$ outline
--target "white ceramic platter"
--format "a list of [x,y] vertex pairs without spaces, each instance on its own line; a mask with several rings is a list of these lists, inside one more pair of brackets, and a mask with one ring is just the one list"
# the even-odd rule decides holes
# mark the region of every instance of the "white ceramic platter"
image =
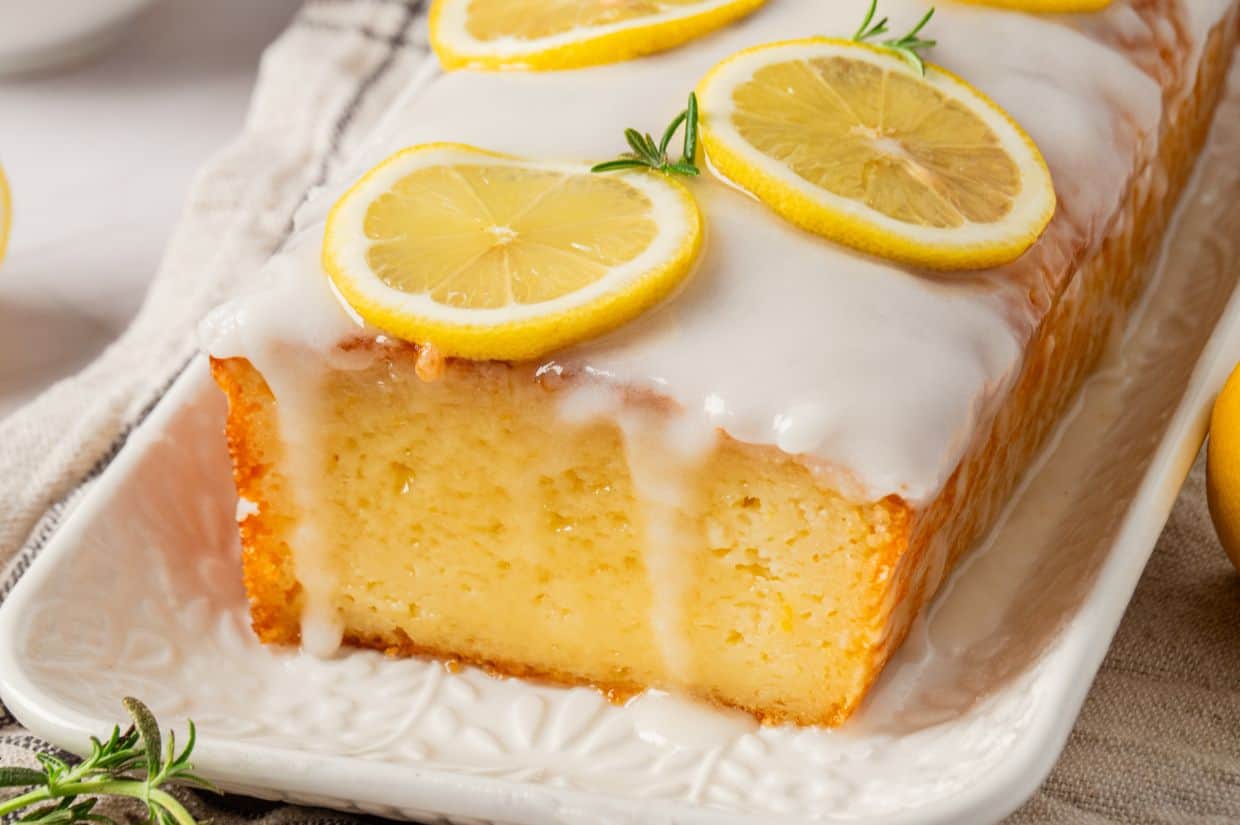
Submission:
[[152,4],[155,0],[0,0],[0,76],[49,69],[87,58],[117,40],[140,11]]
[[235,527],[236,505],[221,433],[224,408],[201,360],[192,365],[46,547],[0,611],[0,694],[19,719],[39,735],[73,751],[120,719],[122,695],[143,697],[166,724],[193,718],[200,727],[198,771],[228,789],[248,794],[434,822],[539,825],[773,824],[836,821],[871,823],[973,823],[999,820],[1033,792],[1056,760],[1204,435],[1209,403],[1240,352],[1240,299],[1231,298],[1239,260],[1240,120],[1234,94],[1207,157],[1209,170],[1183,211],[1161,271],[1130,334],[1117,346],[994,535],[964,563],[899,654],[858,716],[841,730],[747,729],[610,706],[591,690],[544,687],[355,650],[329,662],[259,645],[249,632]]

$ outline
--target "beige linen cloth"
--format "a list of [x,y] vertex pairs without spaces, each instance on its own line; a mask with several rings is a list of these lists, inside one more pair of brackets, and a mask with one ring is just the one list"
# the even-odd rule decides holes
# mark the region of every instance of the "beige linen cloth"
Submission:
[[[424,9],[418,0],[311,0],[265,56],[245,131],[200,174],[143,310],[127,333],[81,374],[62,382],[0,424],[0,603],[84,492],[88,489],[196,352],[195,324],[205,312],[240,287],[287,236],[296,207],[335,171],[427,56]],[[1010,823],[1240,823],[1240,581],[1216,543],[1206,511],[1200,462],[1188,480],[1059,764],[1035,797],[1010,818]],[[185,793],[193,812],[214,822],[355,822],[345,814]],[[34,753],[49,746],[30,736],[0,704],[0,764],[32,764]]]

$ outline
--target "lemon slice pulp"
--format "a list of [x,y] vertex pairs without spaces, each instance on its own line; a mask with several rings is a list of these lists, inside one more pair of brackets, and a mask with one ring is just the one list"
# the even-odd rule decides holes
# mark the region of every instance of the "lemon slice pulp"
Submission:
[[327,220],[322,263],[338,290],[366,321],[406,340],[432,344],[446,355],[478,359],[516,360],[533,358],[616,327],[663,299],[688,274],[701,246],[701,218],[695,201],[683,186],[661,175],[641,171],[614,175],[591,174],[587,165],[523,160],[457,144],[431,144],[403,150],[374,168],[337,202]]
[[1033,142],[998,106],[951,73],[930,65],[924,78],[888,51],[849,41],[815,38],[764,45],[739,53],[719,64],[699,85],[703,142],[713,167],[797,225],[857,249],[910,264],[941,269],[983,268],[1014,260],[1038,238],[1055,210],[1055,195],[1048,168]]
[[436,0],[430,19],[431,42],[444,68],[513,69],[563,69],[621,61],[669,49],[719,28],[757,9],[767,0]]

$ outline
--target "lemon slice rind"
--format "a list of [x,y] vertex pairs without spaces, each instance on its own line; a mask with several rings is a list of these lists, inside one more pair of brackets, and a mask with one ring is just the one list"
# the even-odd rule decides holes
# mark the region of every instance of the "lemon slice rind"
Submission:
[[610,269],[604,276],[585,287],[544,302],[491,308],[469,308],[443,305],[423,293],[409,293],[390,286],[373,273],[366,257],[365,216],[371,202],[411,172],[434,165],[471,164],[504,165],[569,174],[591,175],[588,164],[526,160],[461,144],[439,143],[411,147],[393,155],[366,174],[335,205],[327,218],[322,259],[323,266],[338,292],[364,320],[396,336],[420,344],[431,343],[445,355],[480,360],[529,360],[613,329],[662,301],[689,275],[702,244],[702,219],[695,199],[681,184],[663,175],[639,170],[611,176],[648,197],[659,232],[646,248],[633,259]]
[[671,49],[723,27],[761,7],[767,0],[703,0],[699,3],[670,9],[660,14],[600,25],[583,27],[535,39],[508,38],[481,40],[471,35],[468,29],[469,0],[436,0],[430,12],[430,41],[444,69],[523,70],[561,70],[623,61]]
[[959,227],[938,228],[901,221],[857,201],[826,190],[805,179],[784,164],[749,144],[732,122],[732,91],[762,66],[811,58],[838,57],[869,62],[887,71],[912,73],[906,63],[885,50],[856,42],[827,38],[811,38],[759,45],[738,53],[718,64],[702,81],[696,91],[702,108],[701,137],[710,167],[798,226],[861,251],[916,266],[943,270],[988,268],[1010,262],[1026,251],[1044,230],[1055,210],[1056,198],[1049,170],[1034,141],[996,104],[949,71],[927,63],[925,81],[947,97],[963,103],[995,132],[1005,150],[1017,165],[1023,184],[1010,212],[998,223],[970,223]]

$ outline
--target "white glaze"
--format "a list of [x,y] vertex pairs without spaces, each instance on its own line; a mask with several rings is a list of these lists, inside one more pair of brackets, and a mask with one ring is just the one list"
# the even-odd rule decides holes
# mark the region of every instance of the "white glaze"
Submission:
[[717,707],[657,690],[647,690],[627,702],[625,707],[638,737],[655,746],[670,745],[680,747],[700,749],[722,748],[732,744],[743,735],[755,733],[761,728],[758,723],[749,713]]
[[238,497],[235,518],[238,523],[242,522],[246,519],[253,515],[257,515],[261,510],[260,506],[255,502],[243,496]]
[[639,513],[643,559],[652,597],[650,623],[672,686],[689,684],[687,641],[683,629],[684,594],[690,578],[685,566],[699,540],[688,495],[693,488],[691,476],[714,447],[717,436],[713,429],[700,427],[696,419],[683,413],[669,417],[627,405],[619,389],[594,380],[568,389],[558,408],[566,423],[581,424],[600,418],[616,422],[623,436],[627,464]]
[[[783,223],[761,205],[710,177],[693,184],[708,222],[708,244],[700,270],[681,294],[644,318],[602,339],[556,356],[558,365],[583,367],[613,383],[651,388],[676,400],[706,427],[720,426],[736,438],[801,452],[855,480],[866,498],[898,493],[915,504],[933,498],[958,463],[971,435],[1001,401],[1021,364],[1023,349],[1057,283],[1038,274],[1040,263],[1057,272],[1069,253],[1096,247],[1110,228],[1128,179],[1153,152],[1161,109],[1159,85],[1136,65],[1150,57],[1135,45],[1125,54],[1106,44],[1145,26],[1136,12],[1122,2],[1084,24],[1072,17],[1037,17],[960,4],[940,7],[933,30],[940,43],[932,58],[989,93],[1031,132],[1049,162],[1061,196],[1061,209],[1043,241],[1017,265],[995,271],[940,277],[910,272],[880,260],[860,256]],[[322,240],[319,221],[344,184],[397,147],[431,141],[459,141],[525,156],[599,159],[616,154],[623,125],[656,127],[682,106],[686,91],[718,60],[747,45],[815,33],[848,35],[864,11],[866,0],[846,0],[810,5],[798,0],[775,0],[744,22],[667,54],[619,65],[559,73],[459,73],[423,77],[395,107],[352,171],[313,200],[300,219],[304,234],[293,246],[313,247]],[[357,331],[352,320],[298,311],[320,325],[280,323],[256,335],[287,336],[317,350]],[[1188,4],[1188,27],[1197,39],[1224,13],[1224,0],[1195,0]],[[928,5],[920,0],[888,0],[884,7],[896,29],[914,19]],[[323,297],[300,288],[277,299],[285,309]]]

